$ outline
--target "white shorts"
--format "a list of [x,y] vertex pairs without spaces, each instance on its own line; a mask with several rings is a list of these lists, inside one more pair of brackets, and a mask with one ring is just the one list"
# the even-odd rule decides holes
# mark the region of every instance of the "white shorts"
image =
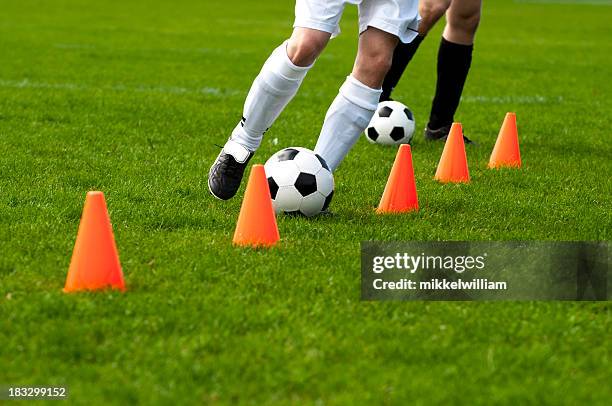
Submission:
[[397,36],[403,43],[409,43],[416,37],[420,18],[418,12],[418,0],[296,0],[294,27],[310,28],[328,32],[335,36],[340,33],[339,23],[346,3],[358,5],[359,11],[359,34],[371,26]]

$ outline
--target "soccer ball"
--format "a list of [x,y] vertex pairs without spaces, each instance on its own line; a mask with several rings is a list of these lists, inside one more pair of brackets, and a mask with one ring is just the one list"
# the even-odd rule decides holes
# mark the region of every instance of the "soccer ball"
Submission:
[[327,208],[332,198],[334,190],[334,182],[333,175],[324,159],[319,155],[308,149],[299,147],[291,147],[279,151],[270,157],[264,166],[270,190],[273,205],[277,213],[302,214],[308,217],[315,216]]
[[415,127],[414,116],[410,109],[400,102],[393,101],[380,102],[370,123],[365,131],[365,135],[369,142],[385,145],[410,144],[413,136]]

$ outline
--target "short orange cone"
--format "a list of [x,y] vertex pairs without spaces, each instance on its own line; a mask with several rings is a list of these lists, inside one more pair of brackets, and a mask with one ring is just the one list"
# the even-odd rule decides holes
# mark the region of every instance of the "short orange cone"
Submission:
[[418,199],[416,188],[410,145],[402,144],[399,149],[379,205],[376,212],[380,214],[387,213],[401,213],[419,210]]
[[233,239],[233,244],[241,246],[264,247],[269,247],[275,245],[280,238],[268,183],[263,165],[257,164],[252,167]]
[[470,180],[461,123],[453,123],[449,134],[445,143],[444,149],[435,175],[435,179],[444,183],[448,182],[457,183],[468,183]]
[[64,289],[65,293],[86,290],[96,290],[110,287],[116,289],[125,290],[125,284],[104,196],[102,192],[90,190],[87,194],[82,216]]
[[501,128],[488,165],[491,168],[512,167],[521,168],[521,161],[518,138],[518,134],[516,122],[516,113],[507,113]]

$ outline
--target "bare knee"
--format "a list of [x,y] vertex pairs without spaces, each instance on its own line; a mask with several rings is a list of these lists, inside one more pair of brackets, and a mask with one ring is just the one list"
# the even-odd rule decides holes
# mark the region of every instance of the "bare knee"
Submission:
[[360,35],[358,51],[352,74],[359,81],[369,87],[374,88],[380,88],[385,77],[392,64],[393,54],[398,42],[398,38],[393,35],[374,27],[370,27]]
[[447,24],[444,33],[445,38],[450,41],[467,45],[472,44],[480,21],[480,7],[475,7],[464,9],[455,8],[451,7],[447,13]]
[[421,17],[421,21],[419,25],[419,33],[424,36],[429,32],[429,31],[439,20],[446,12],[450,5],[451,1],[449,0],[422,0],[419,5],[419,13]]
[[355,69],[368,78],[372,81],[378,81],[378,77],[383,79],[390,68],[392,63],[392,54],[384,52],[380,52],[377,50],[370,50],[370,52],[362,52],[358,58],[355,65]]
[[303,28],[296,28],[288,42],[287,49],[287,53],[293,64],[304,67],[312,65],[321,53],[329,41],[330,34],[320,31]]
[[447,19],[447,23],[453,30],[461,31],[467,35],[474,36],[477,30],[478,26],[480,22],[480,11],[472,13],[449,13]]
[[357,57],[353,71],[353,76],[368,87],[375,88],[380,88],[384,79],[392,64],[393,55],[392,50],[388,51],[384,49],[369,49],[365,50],[360,50]]

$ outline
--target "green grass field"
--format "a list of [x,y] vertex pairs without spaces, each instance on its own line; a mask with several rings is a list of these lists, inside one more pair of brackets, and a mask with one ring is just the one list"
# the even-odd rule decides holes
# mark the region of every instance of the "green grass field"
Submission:
[[[380,217],[373,214],[395,155],[394,148],[379,148],[361,140],[337,172],[333,216],[314,219],[278,217],[282,242],[272,251],[232,248],[231,240],[241,201],[219,202],[210,197],[205,183],[208,167],[240,116],[244,96],[268,53],[289,35],[294,14],[292,1],[46,1],[3,1],[0,21],[0,385],[67,385],[73,403],[208,404],[610,404],[612,322],[609,303],[519,302],[474,303],[412,302],[360,302],[359,242],[366,240],[609,240],[612,221],[610,124],[612,47],[610,41],[610,1],[485,1],[472,69],[457,117],[467,134],[481,145],[467,149],[473,183],[466,185],[439,185],[432,179],[443,145],[425,143],[419,131],[412,149],[422,211],[409,215]],[[326,109],[352,66],[356,45],[356,9],[349,7],[342,22],[343,34],[332,42],[306,80],[299,94],[267,135],[253,162],[262,163],[277,149],[295,145],[313,148]],[[97,188],[105,192],[129,291],[63,295],[63,286],[86,192]],[[394,95],[414,110],[419,130],[425,125],[435,84],[435,60],[441,23],[424,43]],[[517,112],[524,169],[487,171],[486,163],[506,111]]]

